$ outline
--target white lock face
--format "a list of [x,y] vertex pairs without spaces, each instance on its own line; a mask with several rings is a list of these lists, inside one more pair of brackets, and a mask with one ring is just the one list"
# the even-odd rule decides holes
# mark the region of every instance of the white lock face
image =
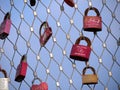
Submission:
[[0,78],[0,90],[9,90],[8,87],[8,78]]

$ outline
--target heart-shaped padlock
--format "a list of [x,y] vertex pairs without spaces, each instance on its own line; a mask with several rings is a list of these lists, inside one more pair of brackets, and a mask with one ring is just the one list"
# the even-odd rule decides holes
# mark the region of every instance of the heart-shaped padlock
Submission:
[[[41,46],[44,46],[52,35],[52,31],[51,26],[50,28],[47,22],[43,22],[40,27],[39,33],[40,35],[40,42]],[[45,26],[43,34],[40,34],[43,32],[41,31],[43,26]]]
[[[48,90],[48,86],[46,82],[41,82],[43,81],[38,78],[36,78],[32,81],[32,85],[31,90]],[[35,80],[39,80],[40,82],[40,84],[33,84]]]
[[[89,7],[91,8],[87,8],[85,11],[83,21],[83,27],[85,31],[95,32],[100,31],[101,31],[102,27],[102,22],[100,14],[97,8],[93,7]],[[96,12],[97,16],[87,16],[89,10],[94,10]]]
[[0,78],[0,90],[9,90],[9,85],[8,87],[9,79],[8,77],[7,79],[7,74],[5,70],[4,69],[0,69],[0,73],[1,71],[3,73],[5,78]]
[[[70,58],[81,61],[88,61],[89,59],[89,58],[91,51],[91,41],[89,40],[90,39],[84,36],[80,36],[76,41],[74,45],[72,47],[70,55]],[[81,40],[85,40],[87,42],[87,46],[83,45],[79,45],[79,43]]]
[[23,55],[21,59],[21,61],[17,68],[16,77],[15,76],[15,81],[20,82],[23,80],[24,80],[24,79],[26,75],[28,63],[27,65],[27,59],[26,55]]
[[7,13],[6,14],[2,23],[0,27],[0,39],[5,39],[9,34],[11,26],[10,13],[9,12]]
[[[98,78],[94,68],[90,66],[88,66],[84,68],[82,74],[82,84],[97,84],[98,82]],[[87,69],[91,69],[93,73],[94,74],[85,74]]]

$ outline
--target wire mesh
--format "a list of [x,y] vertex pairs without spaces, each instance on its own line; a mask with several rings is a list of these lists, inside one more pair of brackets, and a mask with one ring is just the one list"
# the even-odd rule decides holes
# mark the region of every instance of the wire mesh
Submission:
[[[32,82],[35,77],[37,77],[44,81],[48,83],[49,90],[107,90],[120,90],[120,77],[119,79],[120,71],[120,31],[120,1],[118,0],[74,0],[75,4],[73,8],[69,6],[61,0],[37,0],[35,6],[31,8],[29,0],[0,0],[0,22],[2,22],[5,14],[9,11],[11,14],[11,19],[12,23],[10,33],[8,37],[4,40],[0,40],[0,66],[6,70],[9,78],[10,78],[9,87],[10,90],[25,90],[23,89],[29,90],[32,85]],[[69,57],[72,46],[80,35],[84,35],[90,38],[92,45],[92,51],[90,55],[89,61],[89,65],[95,68],[98,76],[98,84],[94,85],[82,85],[82,71],[85,66],[85,62],[75,61]],[[89,32],[85,32],[83,29],[83,18],[85,9],[92,6],[96,7],[100,12],[102,19],[102,31],[94,35],[93,33]],[[20,83],[14,81],[17,67],[20,62],[21,57],[23,54],[27,54],[27,59],[28,65],[27,74],[24,80]],[[47,21],[53,32],[52,37],[43,48],[40,45],[40,41],[39,28],[43,21]],[[90,10],[89,15],[94,15]],[[1,73],[0,72],[0,76],[3,77]],[[62,3],[64,4],[62,8]]]

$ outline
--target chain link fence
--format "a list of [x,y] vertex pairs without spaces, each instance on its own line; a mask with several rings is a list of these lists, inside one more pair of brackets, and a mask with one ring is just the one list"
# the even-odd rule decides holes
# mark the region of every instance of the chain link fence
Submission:
[[[0,64],[2,68],[6,70],[9,78],[10,78],[9,87],[10,90],[25,90],[23,89],[29,90],[32,85],[32,82],[35,77],[37,77],[48,83],[49,90],[107,90],[120,90],[120,46],[120,0],[74,0],[76,6],[72,8],[65,3],[63,3],[63,0],[37,0],[35,6],[31,7],[29,0],[0,0],[0,22],[2,22],[6,12],[11,12],[11,19],[12,23],[9,36],[4,40],[0,40]],[[86,36],[91,40],[92,44],[92,51],[90,55],[89,61],[89,65],[93,67],[96,71],[98,76],[98,84],[94,85],[82,85],[82,71],[85,66],[85,62],[75,61],[69,57],[72,47],[76,40],[80,35]],[[95,34],[91,32],[87,32],[83,30],[83,18],[85,9],[90,6],[96,7],[100,12],[102,19],[102,31]],[[17,67],[20,62],[21,56],[26,53],[27,57],[28,67],[26,76],[24,80],[20,83],[16,82],[15,78]],[[40,41],[39,28],[43,21],[47,21],[53,32],[52,36],[43,48],[40,45]],[[96,15],[94,12],[90,11],[88,15]],[[64,10],[61,9],[62,2],[63,4]],[[0,73],[0,77],[3,77],[2,73]],[[91,73],[93,72],[88,72]],[[40,82],[35,82],[38,83]]]

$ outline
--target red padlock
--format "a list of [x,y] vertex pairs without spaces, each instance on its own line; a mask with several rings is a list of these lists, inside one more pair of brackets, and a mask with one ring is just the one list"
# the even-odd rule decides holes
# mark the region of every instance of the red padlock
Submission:
[[[102,27],[102,20],[99,12],[97,8],[93,7],[88,8],[86,9],[84,14],[83,25],[84,31],[88,31],[93,32],[101,31]],[[89,10],[94,10],[96,12],[97,16],[87,16]]]
[[[91,41],[89,40],[90,39],[84,36],[80,36],[76,41],[76,42],[72,47],[70,55],[70,58],[81,61],[88,61],[89,59],[89,58],[91,51]],[[87,42],[87,46],[83,45],[79,45],[79,43],[81,40],[85,40]]]
[[73,0],[64,0],[64,2],[66,2],[69,6],[74,7],[75,4]]
[[16,76],[15,81],[20,82],[23,80],[24,80],[24,79],[26,75],[27,69],[28,63],[27,65],[27,60],[26,55],[23,55],[20,63],[17,68]]
[[[52,35],[52,31],[51,26],[50,28],[47,22],[43,22],[40,27],[39,33],[40,35],[40,42],[41,46],[44,46]],[[42,32],[41,31],[43,26],[45,26],[43,34],[41,35]]]
[[10,13],[9,12],[7,13],[6,14],[2,23],[0,27],[0,39],[5,39],[9,34],[11,26]]
[[[32,81],[32,85],[31,90],[48,90],[48,86],[46,82],[41,82],[43,81],[38,78],[36,78]],[[40,84],[33,84],[35,80],[39,80],[40,82]]]

